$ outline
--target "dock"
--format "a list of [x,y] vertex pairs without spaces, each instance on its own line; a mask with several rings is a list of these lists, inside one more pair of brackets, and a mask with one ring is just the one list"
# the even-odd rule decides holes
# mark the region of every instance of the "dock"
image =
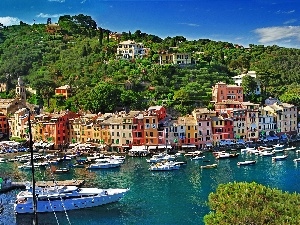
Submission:
[[[36,186],[42,187],[59,186],[75,186],[80,187],[84,185],[85,181],[86,180],[65,180],[61,181],[36,181]],[[15,189],[25,189],[26,185],[27,182],[13,182],[3,185],[2,183],[2,187],[0,189],[0,193],[5,193]]]

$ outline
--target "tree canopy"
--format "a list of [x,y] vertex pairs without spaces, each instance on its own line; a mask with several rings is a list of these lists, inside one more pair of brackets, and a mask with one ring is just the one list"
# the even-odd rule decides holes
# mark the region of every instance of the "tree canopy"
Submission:
[[[262,87],[263,97],[273,96],[298,104],[298,94],[300,63],[299,65],[300,49],[283,48],[276,46],[250,45],[248,49],[232,43],[202,39],[189,41],[184,36],[167,37],[163,39],[155,35],[145,33],[140,30],[124,32],[121,33],[121,40],[109,38],[110,30],[98,27],[95,21],[88,15],[78,14],[80,15],[64,15],[59,18],[58,23],[61,29],[54,33],[46,32],[46,24],[1,26],[0,33],[0,81],[10,81],[13,85],[19,76],[23,77],[27,85],[39,89],[40,96],[47,107],[52,102],[55,88],[64,85],[71,85],[74,97],[59,106],[63,108],[70,108],[70,110],[85,109],[90,111],[103,110],[103,106],[93,103],[87,103],[91,96],[92,90],[97,93],[98,84],[109,83],[116,91],[115,98],[121,100],[118,105],[124,105],[128,108],[134,109],[138,106],[145,107],[155,104],[165,103],[169,107],[176,108],[182,113],[189,113],[194,106],[208,106],[211,99],[211,86],[220,81],[233,85],[232,77],[250,70],[255,70]],[[141,59],[124,60],[117,58],[116,52],[119,41],[129,39],[144,43],[144,47],[149,48],[148,55]],[[179,53],[190,53],[192,61],[191,65],[159,64],[159,56],[160,52]],[[252,92],[255,84],[250,80],[244,84],[246,93]],[[131,88],[125,89],[126,83],[131,83]],[[111,108],[117,104],[113,104],[105,109]],[[77,102],[71,104],[72,99]],[[290,94],[285,94],[288,89]]]
[[212,211],[203,218],[206,225],[225,224],[223,225],[241,224],[245,224],[266,225],[264,224],[280,225],[284,224],[295,225],[299,224],[300,218],[300,210],[299,206],[300,202],[300,195],[296,193],[290,193],[258,184],[254,182],[250,183],[244,182],[233,182],[235,183],[220,184],[215,193],[211,193],[209,196],[209,206]]

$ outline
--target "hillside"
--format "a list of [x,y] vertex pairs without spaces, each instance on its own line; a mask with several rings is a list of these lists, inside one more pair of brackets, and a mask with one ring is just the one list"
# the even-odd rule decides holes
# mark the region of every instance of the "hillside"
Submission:
[[[29,25],[22,23],[18,25],[0,28],[0,81],[8,83],[9,87],[13,88],[18,77],[22,76],[27,85],[37,90],[37,95],[32,95],[30,99],[31,103],[42,104],[52,111],[56,108],[76,111],[81,109],[93,112],[105,112],[115,110],[119,108],[134,109],[143,109],[154,104],[164,104],[185,114],[197,106],[208,106],[211,98],[211,86],[220,81],[232,84],[231,77],[247,70],[256,70],[264,88],[263,97],[271,95],[294,104],[298,104],[300,90],[298,86],[300,50],[284,48],[277,46],[250,45],[249,49],[226,42],[218,42],[206,39],[188,41],[185,37],[179,36],[162,39],[154,35],[143,33],[139,30],[132,32],[123,32],[120,41],[131,40],[144,43],[145,47],[150,48],[148,56],[142,59],[124,60],[115,58],[118,44],[116,40],[109,38],[109,30],[97,27],[96,23],[91,17],[80,14],[75,16],[61,16],[58,22],[61,28],[58,32],[50,33],[46,32],[46,24],[39,24]],[[173,65],[160,65],[158,53],[163,51],[174,52],[188,52],[192,54],[192,64],[187,66]],[[54,96],[54,88],[67,84],[72,87],[74,95],[65,101],[59,96]],[[130,83],[132,87],[131,91],[125,88],[125,83]],[[11,96],[10,92],[2,94],[2,97]]]

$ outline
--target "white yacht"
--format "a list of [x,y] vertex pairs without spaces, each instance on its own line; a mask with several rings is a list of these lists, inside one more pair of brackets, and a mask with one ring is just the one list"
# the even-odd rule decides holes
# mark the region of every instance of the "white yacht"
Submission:
[[[79,188],[75,186],[58,186],[54,187],[47,187],[49,188],[36,187],[37,205],[37,213],[48,212],[57,212],[61,211],[79,209],[93,207],[119,201],[125,194],[129,189],[110,189],[88,188]],[[26,190],[19,193],[17,197],[16,201],[14,205],[14,209],[15,213],[19,214],[28,213],[33,213],[33,195],[31,187],[27,186]]]
[[112,159],[97,159],[95,163],[91,164],[86,168],[89,169],[104,169],[120,167],[122,163],[123,162],[118,160]]

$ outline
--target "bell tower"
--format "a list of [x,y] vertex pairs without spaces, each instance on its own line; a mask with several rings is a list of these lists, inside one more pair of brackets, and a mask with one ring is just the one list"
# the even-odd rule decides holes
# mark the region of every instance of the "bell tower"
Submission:
[[24,83],[22,79],[21,78],[20,76],[18,79],[18,81],[16,87],[16,95],[20,98],[21,102],[26,103],[26,91]]

